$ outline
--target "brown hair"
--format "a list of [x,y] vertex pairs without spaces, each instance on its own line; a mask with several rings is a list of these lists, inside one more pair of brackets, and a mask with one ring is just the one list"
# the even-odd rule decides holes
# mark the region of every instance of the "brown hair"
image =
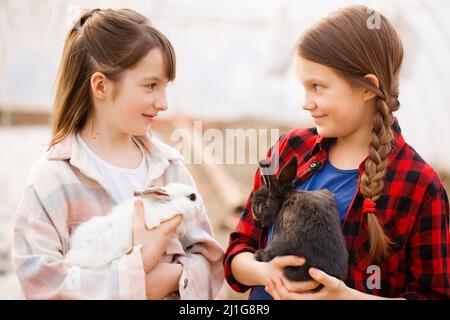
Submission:
[[109,9],[103,10],[95,9],[86,12],[78,19],[67,35],[58,72],[56,93],[52,118],[52,135],[49,148],[62,140],[70,134],[75,133],[82,129],[91,113],[92,99],[90,79],[95,72],[101,72],[108,78],[120,84],[121,76],[124,71],[131,68],[141,61],[150,50],[156,48],[161,49],[167,78],[171,81],[175,78],[176,71],[174,50],[168,39],[162,33],[152,26],[146,17],[130,9],[113,10]]
[[[365,199],[375,201],[379,198],[383,190],[389,155],[392,149],[393,135],[391,127],[394,120],[392,112],[398,110],[400,105],[398,101],[399,89],[398,77],[403,57],[403,49],[401,41],[392,24],[381,14],[364,6],[349,6],[334,12],[309,29],[300,37],[297,48],[297,54],[306,59],[332,68],[350,83],[370,90],[376,93],[376,113],[374,117],[368,157],[365,163],[365,170],[361,177],[360,184],[360,191]],[[370,239],[369,261],[380,261],[389,255],[390,240],[386,235],[375,213],[367,213],[368,230]],[[368,74],[374,74],[379,79],[379,88],[363,77]],[[377,25],[370,24],[374,18]]]

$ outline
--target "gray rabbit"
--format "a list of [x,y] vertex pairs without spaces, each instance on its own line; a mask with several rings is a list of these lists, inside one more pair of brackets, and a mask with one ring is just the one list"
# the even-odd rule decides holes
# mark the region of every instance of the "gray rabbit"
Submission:
[[322,270],[330,275],[345,281],[347,276],[348,262],[348,255],[344,237],[342,233],[340,219],[335,200],[334,195],[325,189],[318,191],[308,191],[296,190],[292,183],[296,175],[297,169],[297,159],[295,155],[280,171],[278,176],[265,174],[269,164],[264,160],[260,161],[261,174],[264,184],[254,193],[252,201],[252,209],[254,218],[263,226],[274,224],[273,238],[266,248],[258,250],[255,254],[255,260],[267,262],[277,256],[292,255],[304,257],[306,262],[302,267],[285,267],[284,274],[289,280],[298,281],[305,281],[312,280],[308,272],[310,267],[315,267]]

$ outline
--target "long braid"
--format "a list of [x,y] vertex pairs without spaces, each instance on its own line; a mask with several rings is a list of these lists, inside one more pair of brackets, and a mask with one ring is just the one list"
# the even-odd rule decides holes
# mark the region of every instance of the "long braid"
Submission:
[[[365,171],[361,178],[360,191],[366,200],[375,201],[380,197],[384,187],[384,182],[388,161],[388,157],[392,148],[391,144],[393,140],[393,135],[391,127],[393,120],[393,116],[391,110],[388,106],[383,98],[377,97],[377,111],[374,116],[372,133],[369,148],[369,156],[365,163]],[[368,231],[370,240],[369,261],[379,261],[389,256],[389,250],[390,240],[386,235],[380,222],[374,212],[371,212],[366,215],[367,217]]]

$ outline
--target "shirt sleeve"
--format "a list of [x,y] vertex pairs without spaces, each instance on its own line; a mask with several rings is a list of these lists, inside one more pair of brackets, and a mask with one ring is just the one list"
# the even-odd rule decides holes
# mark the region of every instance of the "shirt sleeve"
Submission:
[[232,289],[238,292],[244,292],[251,288],[250,287],[242,284],[236,280],[232,273],[231,264],[233,258],[240,253],[247,252],[255,253],[259,248],[259,242],[262,230],[255,220],[251,211],[251,207],[253,192],[255,190],[260,186],[260,175],[259,168],[254,177],[254,185],[253,190],[248,199],[235,229],[229,236],[229,243],[225,253],[224,262],[223,260],[225,277]]
[[59,229],[65,223],[60,223],[50,217],[32,186],[27,186],[23,194],[14,219],[14,232],[12,252],[12,257],[15,270],[24,295],[26,299],[146,299],[145,282],[145,274],[139,247],[135,247],[130,253],[116,260],[109,266],[102,269],[91,270],[68,264],[64,259],[64,249],[66,245]]
[[428,187],[419,215],[413,228],[408,247],[408,270],[407,277],[410,278],[406,291],[401,296],[407,299],[450,299],[449,277],[450,273],[450,248],[449,213],[449,205],[447,195],[444,188],[438,179],[434,179]]

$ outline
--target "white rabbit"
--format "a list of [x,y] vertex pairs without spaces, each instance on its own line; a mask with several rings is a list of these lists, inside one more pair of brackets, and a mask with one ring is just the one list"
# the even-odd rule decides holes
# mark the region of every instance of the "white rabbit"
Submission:
[[108,215],[94,217],[80,225],[71,236],[71,246],[65,257],[66,262],[80,267],[93,268],[101,268],[127,253],[132,247],[132,231],[133,225],[134,203],[137,198],[142,199],[145,212],[145,224],[148,229],[154,228],[178,214],[182,215],[182,222],[177,228],[177,234],[181,236],[193,229],[199,217],[205,213],[203,201],[199,194],[193,187],[179,183],[172,183],[162,187],[154,187],[134,193],[136,197],[114,207]]

